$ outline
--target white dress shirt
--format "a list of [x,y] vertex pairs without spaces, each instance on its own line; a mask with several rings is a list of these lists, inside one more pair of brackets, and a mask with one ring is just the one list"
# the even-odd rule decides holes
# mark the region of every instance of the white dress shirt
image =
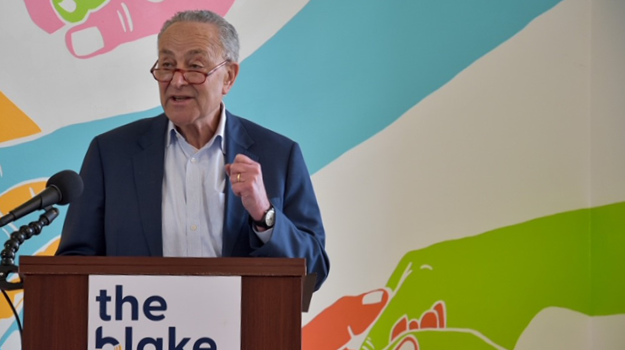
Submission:
[[225,197],[225,155],[224,138],[226,118],[224,107],[222,109],[221,117],[215,134],[208,143],[198,150],[187,142],[170,120],[167,128],[163,188],[162,217],[163,239],[163,256],[196,257],[222,257],[223,228]]
[[[163,184],[162,219],[163,256],[168,257],[222,257],[223,228],[225,205],[225,192],[227,177],[225,171],[225,148],[224,144],[226,119],[225,107],[222,103],[221,116],[215,134],[208,143],[198,150],[187,142],[184,137],[176,129],[173,123],[169,121],[166,135]],[[262,242],[267,243],[272,235],[273,229],[260,232],[253,229]]]

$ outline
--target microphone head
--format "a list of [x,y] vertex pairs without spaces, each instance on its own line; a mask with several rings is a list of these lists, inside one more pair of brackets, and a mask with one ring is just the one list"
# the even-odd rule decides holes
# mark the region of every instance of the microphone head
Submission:
[[71,202],[81,196],[84,187],[82,179],[77,173],[71,170],[64,170],[50,177],[45,187],[53,186],[59,190],[61,198],[58,202],[59,205],[65,205]]

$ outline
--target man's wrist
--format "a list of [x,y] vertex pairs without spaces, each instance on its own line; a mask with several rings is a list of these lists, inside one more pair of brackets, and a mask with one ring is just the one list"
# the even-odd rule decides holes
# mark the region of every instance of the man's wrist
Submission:
[[275,224],[275,208],[271,204],[269,208],[270,209],[267,209],[259,220],[253,220],[253,217],[252,219],[253,223],[257,229],[262,230],[264,230],[272,228]]

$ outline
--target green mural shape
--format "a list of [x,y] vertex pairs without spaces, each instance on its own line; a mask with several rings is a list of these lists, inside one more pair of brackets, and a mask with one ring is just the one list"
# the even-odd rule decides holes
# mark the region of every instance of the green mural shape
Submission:
[[625,244],[625,204],[619,204],[596,208],[591,211],[590,224],[592,234],[592,246],[591,250],[592,262],[592,306],[593,316],[612,315],[616,312],[625,314],[625,255],[623,251]]
[[454,330],[445,331],[445,332],[429,330],[422,330],[418,331],[414,331],[400,337],[389,346],[388,349],[395,349],[402,341],[406,337],[418,338],[419,345],[419,349],[428,350],[470,349],[473,350],[500,350],[495,346],[490,344],[481,337],[477,335],[465,332]]
[[77,23],[83,21],[87,17],[88,13],[96,10],[109,0],[52,0],[55,9],[64,20],[70,23]]
[[[625,202],[611,205],[562,213],[491,231],[477,236],[442,242],[426,248],[406,253],[387,283],[387,288],[391,290],[392,298],[370,331],[361,350],[394,349],[403,338],[411,336],[418,340],[420,350],[450,349],[479,350],[484,349],[513,349],[522,333],[540,311],[550,307],[564,308],[591,316],[625,314],[625,284],[622,277],[625,273]],[[443,326],[436,329],[409,329],[397,326],[401,318],[418,323],[426,313],[433,313],[433,305],[444,305]],[[592,279],[591,268],[597,258],[603,269],[595,271],[601,276]],[[601,245],[591,247],[592,238],[598,240]],[[601,296],[601,303],[593,303],[593,296]],[[592,286],[601,290],[594,292]]]

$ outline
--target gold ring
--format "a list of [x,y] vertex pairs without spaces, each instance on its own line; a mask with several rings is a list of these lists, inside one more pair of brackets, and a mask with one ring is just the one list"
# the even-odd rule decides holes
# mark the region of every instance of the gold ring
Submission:
[[241,182],[241,173],[238,173],[237,176],[237,183],[240,182]]

